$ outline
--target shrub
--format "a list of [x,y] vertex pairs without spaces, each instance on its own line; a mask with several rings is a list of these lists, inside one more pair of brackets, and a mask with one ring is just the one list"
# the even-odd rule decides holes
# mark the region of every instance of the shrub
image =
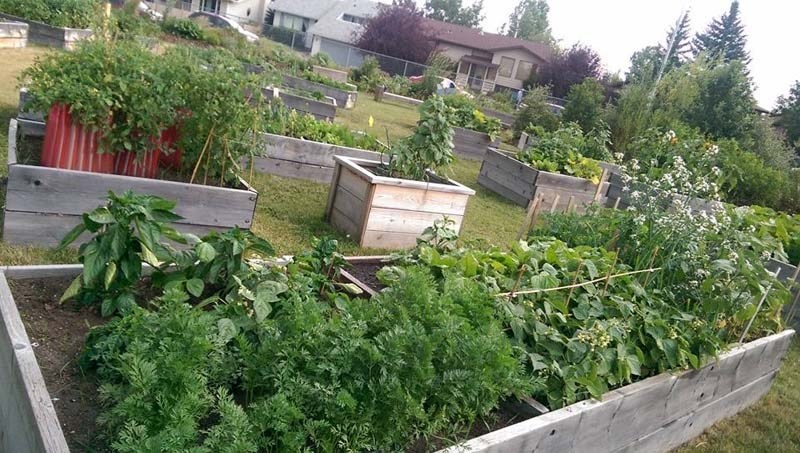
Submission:
[[547,101],[547,89],[540,87],[530,90],[524,100],[525,106],[521,109],[517,111],[513,127],[515,140],[521,136],[522,132],[526,132],[529,127],[533,126],[537,126],[549,132],[555,131],[560,126],[560,119],[552,110]]
[[166,17],[162,23],[162,29],[167,33],[190,40],[200,40],[204,38],[204,30],[196,23],[188,19],[175,18],[171,17]]
[[562,114],[562,120],[565,122],[575,122],[585,131],[590,131],[599,125],[603,113],[602,108],[604,97],[603,92],[603,88],[597,80],[590,78],[586,78],[582,83],[574,85],[570,88],[564,110]]
[[362,62],[361,67],[350,69],[350,77],[356,84],[360,90],[373,90],[378,83],[381,77],[381,74],[378,60],[371,56],[367,56]]

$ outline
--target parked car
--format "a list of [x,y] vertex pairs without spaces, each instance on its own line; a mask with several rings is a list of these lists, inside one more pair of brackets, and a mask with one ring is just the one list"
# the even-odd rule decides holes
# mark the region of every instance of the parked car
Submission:
[[256,34],[246,30],[239,24],[233,20],[217,14],[199,11],[189,15],[188,18],[199,25],[204,27],[208,27],[226,29],[230,29],[245,37],[248,42],[256,42],[260,38]]

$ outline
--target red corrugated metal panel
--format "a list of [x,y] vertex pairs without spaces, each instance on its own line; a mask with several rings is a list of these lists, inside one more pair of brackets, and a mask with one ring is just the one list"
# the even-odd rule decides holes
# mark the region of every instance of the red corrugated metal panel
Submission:
[[51,108],[47,119],[44,143],[41,158],[41,166],[102,173],[112,173],[114,168],[114,155],[109,153],[98,154],[99,132],[72,121],[68,106],[61,104],[54,104]]

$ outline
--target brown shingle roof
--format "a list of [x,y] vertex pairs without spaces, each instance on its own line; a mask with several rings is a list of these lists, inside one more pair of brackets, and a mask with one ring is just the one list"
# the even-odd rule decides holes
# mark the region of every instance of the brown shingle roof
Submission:
[[428,28],[438,41],[445,42],[490,52],[500,50],[518,48],[525,49],[546,61],[550,61],[552,51],[550,47],[545,44],[497,34],[485,32],[481,30],[454,24],[447,23],[434,20],[426,19]]

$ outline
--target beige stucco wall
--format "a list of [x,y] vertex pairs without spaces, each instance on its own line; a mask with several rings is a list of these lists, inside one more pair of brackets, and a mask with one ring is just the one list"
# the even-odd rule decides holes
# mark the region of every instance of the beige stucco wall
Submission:
[[459,46],[454,44],[446,43],[438,43],[436,49],[438,51],[444,54],[454,62],[457,63],[463,56],[472,54],[472,50],[471,48]]
[[495,52],[493,57],[492,62],[499,65],[502,57],[507,57],[515,59],[511,77],[504,77],[500,76],[499,71],[496,80],[496,84],[514,89],[518,89],[522,88],[523,81],[518,80],[515,78],[518,67],[521,60],[530,62],[540,67],[544,64],[544,60],[526,51],[518,49],[509,49]]

